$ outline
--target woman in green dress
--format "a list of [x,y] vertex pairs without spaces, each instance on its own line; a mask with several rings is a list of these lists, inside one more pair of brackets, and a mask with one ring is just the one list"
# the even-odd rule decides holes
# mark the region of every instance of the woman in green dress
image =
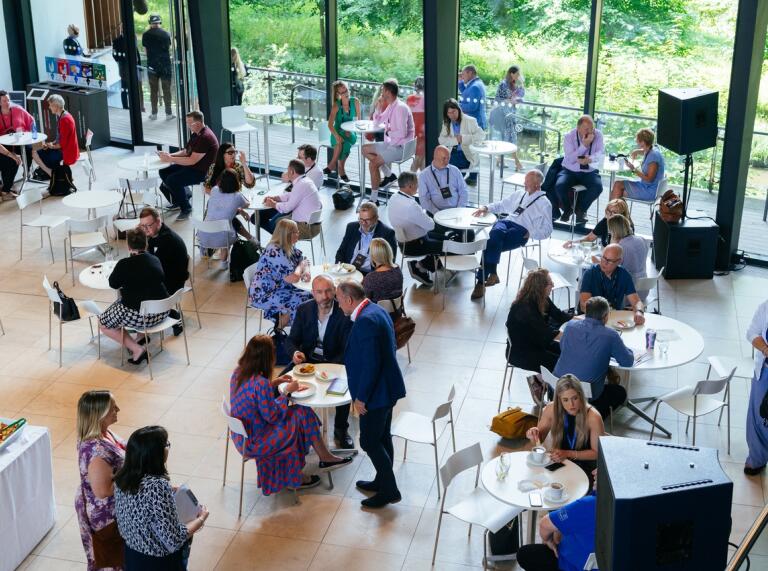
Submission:
[[345,169],[345,163],[357,138],[356,133],[344,131],[340,126],[347,121],[359,120],[361,116],[361,107],[358,99],[350,96],[349,88],[345,81],[339,80],[332,84],[333,99],[334,103],[330,113],[328,124],[331,134],[331,145],[335,151],[331,160],[323,171],[325,175],[329,175],[333,170],[337,170],[339,177],[345,182],[349,182]]

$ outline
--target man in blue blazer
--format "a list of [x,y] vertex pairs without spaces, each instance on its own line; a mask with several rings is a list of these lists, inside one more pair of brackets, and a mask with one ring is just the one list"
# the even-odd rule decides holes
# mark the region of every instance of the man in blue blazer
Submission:
[[362,507],[377,508],[402,500],[392,469],[394,452],[391,431],[392,411],[397,401],[406,395],[403,377],[396,359],[396,346],[393,323],[386,311],[366,298],[363,287],[356,282],[344,281],[337,288],[336,296],[341,309],[353,322],[345,353],[345,363],[352,404],[360,418],[360,445],[368,455],[376,471],[374,481],[357,481],[356,486],[363,491],[376,492],[373,496],[361,501]]
[[337,251],[335,258],[336,263],[352,263],[365,275],[372,270],[369,252],[370,244],[373,238],[383,238],[390,244],[395,258],[397,257],[397,242],[394,230],[379,220],[378,209],[373,202],[364,202],[361,206],[358,213],[358,222],[352,222],[347,225],[344,237]]
[[[292,363],[284,373],[296,365],[307,362],[312,363],[334,363],[343,364],[347,340],[352,323],[335,301],[335,287],[331,276],[320,274],[312,280],[312,291],[313,299],[300,304],[297,308],[295,317],[288,336],[288,348],[292,355]],[[354,443],[348,432],[348,420],[350,404],[336,407],[334,426],[334,438],[341,449],[354,449]]]

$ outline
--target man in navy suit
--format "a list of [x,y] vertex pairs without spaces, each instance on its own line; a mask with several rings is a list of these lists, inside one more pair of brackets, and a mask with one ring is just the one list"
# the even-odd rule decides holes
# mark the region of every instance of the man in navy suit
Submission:
[[379,508],[401,500],[393,469],[393,445],[391,431],[392,411],[397,401],[406,395],[403,377],[396,359],[396,347],[393,323],[388,313],[376,304],[367,299],[361,285],[351,281],[343,281],[337,288],[336,296],[341,309],[353,322],[345,353],[345,363],[352,404],[360,418],[360,445],[368,455],[376,471],[374,481],[357,481],[356,486],[363,491],[376,492],[373,496],[361,501],[362,507]]
[[[313,299],[300,304],[297,308],[295,317],[288,336],[288,347],[292,354],[292,364],[287,370],[302,363],[334,363],[343,364],[347,340],[352,324],[335,301],[335,287],[331,276],[322,274],[315,277],[312,282],[312,291]],[[336,407],[334,426],[334,438],[341,449],[354,449],[354,443],[348,432],[348,420],[350,404]]]
[[369,273],[372,269],[369,252],[370,244],[373,238],[383,238],[390,244],[395,258],[397,254],[397,243],[394,230],[379,220],[378,209],[373,202],[364,202],[360,207],[358,214],[358,222],[352,222],[347,225],[345,234],[335,256],[336,263],[350,263],[356,266],[358,270],[365,274]]

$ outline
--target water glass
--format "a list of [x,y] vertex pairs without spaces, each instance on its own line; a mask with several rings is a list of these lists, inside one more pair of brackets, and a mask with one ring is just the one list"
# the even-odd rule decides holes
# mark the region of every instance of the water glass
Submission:
[[506,478],[510,468],[510,463],[508,457],[506,453],[502,453],[499,457],[496,466],[496,476],[499,481],[504,481]]
[[659,349],[659,351],[661,356],[666,356],[668,351],[669,345],[669,341],[667,340],[661,339],[657,339],[656,344]]

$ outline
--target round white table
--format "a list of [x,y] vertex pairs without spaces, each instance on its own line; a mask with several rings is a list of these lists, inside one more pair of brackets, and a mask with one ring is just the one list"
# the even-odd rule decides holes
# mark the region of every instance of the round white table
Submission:
[[244,209],[253,212],[253,219],[257,239],[260,239],[260,211],[272,208],[264,203],[265,199],[269,197],[273,198],[281,195],[284,191],[284,185],[279,188],[257,190],[256,188],[250,189],[244,189],[243,193],[249,201],[249,206]]
[[96,191],[92,190],[73,193],[63,198],[62,202],[65,206],[88,210],[88,215],[89,219],[96,217],[96,208],[103,208],[117,204],[122,201],[122,197],[120,193],[113,191]]
[[609,172],[609,196],[613,188],[616,177],[616,173],[624,169],[623,160],[621,161],[615,160],[611,161],[609,157],[604,158],[603,166],[601,172]]
[[360,283],[362,282],[364,276],[360,271],[356,270],[353,272],[347,273],[335,272],[331,269],[337,264],[331,264],[328,271],[325,271],[322,264],[319,264],[310,266],[310,273],[311,277],[309,281],[299,281],[292,285],[307,292],[312,292],[312,280],[318,275],[326,273],[332,277],[335,285],[338,285],[340,282],[350,280]]
[[[528,543],[535,543],[536,517],[539,511],[547,511],[557,509],[586,495],[589,490],[589,479],[581,468],[569,460],[563,460],[564,466],[553,473],[542,466],[532,466],[527,463],[529,451],[520,451],[505,454],[510,464],[509,472],[503,481],[499,481],[496,475],[496,468],[499,460],[498,456],[491,460],[482,468],[481,479],[483,486],[490,495],[503,503],[530,511]],[[541,507],[530,506],[529,491],[520,491],[517,484],[523,480],[529,480],[539,483],[543,503]],[[567,496],[563,501],[556,503],[547,500],[544,493],[547,487],[554,482],[562,483]]]
[[112,289],[109,284],[109,278],[117,262],[115,261],[108,261],[87,267],[80,272],[79,277],[79,282],[86,287],[93,289],[108,290]]
[[[45,142],[48,136],[44,133],[37,133],[34,139],[32,132],[18,132],[0,136],[0,143],[4,146],[26,146]],[[21,194],[25,184],[30,175],[26,152],[22,151],[21,156],[23,168],[23,177],[17,193]]]
[[434,216],[434,221],[443,226],[452,229],[464,231],[465,241],[467,237],[468,230],[478,230],[482,228],[488,228],[490,230],[497,220],[497,216],[489,212],[481,216],[473,216],[473,213],[478,209],[466,207],[459,207],[446,209],[437,212]]
[[[489,203],[494,202],[494,187],[495,179],[494,162],[493,158],[497,156],[501,157],[503,169],[503,156],[514,153],[519,149],[515,144],[505,141],[499,141],[487,140],[482,142],[470,145],[470,149],[479,154],[484,154],[490,156],[489,183]],[[478,186],[478,196],[479,194],[479,184]]]
[[[597,246],[597,242],[594,242],[594,247],[590,246],[587,248],[577,244],[570,248],[566,248],[562,245],[566,242],[552,239],[548,250],[547,255],[552,261],[571,267],[576,268],[586,267],[592,264],[591,257],[601,252]],[[584,246],[589,245],[585,242]]]
[[353,132],[358,134],[357,140],[359,164],[358,163],[359,174],[360,198],[358,202],[358,209],[365,196],[366,181],[365,158],[362,151],[362,146],[368,142],[364,135],[384,132],[385,128],[385,124],[378,124],[371,120],[355,120],[351,121],[347,121],[341,124],[342,131]]
[[251,115],[261,117],[263,122],[263,129],[264,133],[263,140],[265,166],[264,173],[267,183],[269,189],[269,175],[270,171],[269,158],[269,151],[268,128],[269,118],[286,112],[286,107],[282,105],[270,104],[258,104],[247,106],[243,109],[247,115]]
[[122,169],[135,172],[141,178],[148,179],[150,171],[164,169],[171,165],[171,163],[162,161],[156,154],[148,154],[144,155],[133,155],[118,161],[117,166]]

